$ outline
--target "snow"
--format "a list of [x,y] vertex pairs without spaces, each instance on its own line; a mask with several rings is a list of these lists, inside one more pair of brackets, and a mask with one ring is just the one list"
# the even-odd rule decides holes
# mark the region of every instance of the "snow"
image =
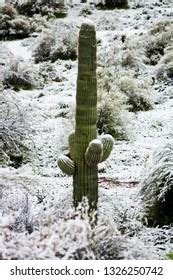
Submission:
[[[74,127],[73,119],[74,115],[77,69],[77,61],[64,61],[58,60],[53,63],[59,76],[63,78],[60,82],[48,82],[43,87],[28,91],[22,90],[15,93],[21,104],[28,125],[31,130],[32,143],[29,144],[32,151],[32,160],[17,169],[7,166],[0,167],[0,176],[2,183],[7,189],[6,191],[0,189],[0,199],[2,190],[4,196],[4,206],[0,210],[0,217],[3,222],[0,227],[4,242],[0,243],[0,254],[3,250],[5,258],[50,258],[87,258],[92,259],[100,257],[110,258],[139,259],[165,259],[168,252],[173,250],[173,246],[171,242],[172,230],[171,225],[160,228],[150,228],[143,225],[137,218],[141,212],[141,208],[139,192],[139,184],[147,173],[147,169],[152,160],[155,150],[159,150],[162,145],[172,138],[172,108],[173,102],[171,96],[173,88],[172,82],[155,83],[152,88],[152,96],[154,104],[154,109],[145,112],[129,113],[129,118],[127,129],[130,135],[129,140],[115,141],[112,153],[107,161],[99,165],[99,197],[98,212],[100,219],[94,239],[92,235],[93,233],[87,220],[83,221],[78,217],[74,219],[64,219],[72,205],[72,178],[64,175],[57,167],[57,156],[68,151],[67,138],[69,133]],[[101,45],[98,49],[98,54],[111,55],[111,44],[115,45],[121,53],[122,46],[120,41],[121,35],[125,35],[130,40],[137,37],[140,43],[140,37],[146,34],[149,28],[157,21],[171,17],[172,10],[170,2],[156,6],[150,0],[142,2],[142,7],[135,9],[108,11],[94,10],[87,20],[93,21],[96,26],[97,37],[101,40]],[[6,41],[2,43],[17,57],[22,57],[25,62],[33,63],[32,46],[24,46],[21,39],[16,41]],[[87,18],[78,15],[83,4],[79,4],[69,9],[68,17],[63,19],[64,22],[74,21],[77,27]],[[145,76],[151,78],[155,70],[154,66],[147,65],[140,76],[142,80]],[[13,209],[9,212],[9,204],[5,205],[6,200],[12,201],[13,197],[15,201]],[[31,235],[26,234],[28,224],[34,229]],[[15,226],[18,233],[8,230],[11,224]],[[19,214],[21,215],[20,228],[18,222]],[[23,208],[18,205],[24,201]],[[130,1],[131,5],[138,1]],[[92,248],[94,240],[96,248]],[[40,249],[35,245],[40,243]],[[113,258],[109,253],[114,252]],[[17,198],[13,195],[18,192]]]
[[23,58],[26,62],[31,59],[32,54],[31,50],[28,49],[28,47],[22,46],[22,44],[21,40],[18,40],[14,41],[8,42],[5,44],[8,48],[14,55],[14,56]]

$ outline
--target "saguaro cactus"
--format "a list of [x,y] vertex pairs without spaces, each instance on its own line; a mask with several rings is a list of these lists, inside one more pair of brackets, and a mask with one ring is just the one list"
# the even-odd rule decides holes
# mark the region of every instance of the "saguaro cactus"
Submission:
[[98,163],[104,160],[109,156],[113,146],[113,138],[109,135],[105,135],[97,139],[97,129],[96,125],[97,119],[97,90],[96,67],[96,37],[95,28],[92,22],[86,22],[81,25],[79,36],[78,57],[78,72],[77,83],[76,106],[76,119],[75,131],[69,134],[69,144],[70,158],[66,156],[60,156],[58,160],[58,165],[67,175],[73,175],[73,193],[74,205],[77,206],[79,202],[81,202],[83,197],[87,197],[88,199],[91,210],[96,209],[98,198]]

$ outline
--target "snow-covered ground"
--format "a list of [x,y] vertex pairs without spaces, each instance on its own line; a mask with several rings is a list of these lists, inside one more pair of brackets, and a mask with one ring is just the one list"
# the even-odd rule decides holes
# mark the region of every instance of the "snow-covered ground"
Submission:
[[[74,110],[75,100],[77,69],[77,61],[66,61],[58,60],[53,64],[60,78],[59,82],[49,82],[42,87],[34,90],[21,90],[15,93],[26,119],[27,124],[31,131],[29,144],[32,151],[32,161],[25,164],[16,169],[9,166],[3,166],[0,170],[1,185],[0,196],[2,203],[0,207],[0,216],[5,220],[15,211],[14,223],[19,233],[9,233],[8,225],[2,226],[4,242],[0,242],[0,256],[3,248],[6,259],[16,257],[13,243],[17,242],[21,252],[17,256],[21,258],[28,258],[26,251],[30,252],[28,248],[22,249],[25,245],[33,250],[34,242],[40,242],[41,251],[37,250],[37,255],[31,255],[35,258],[71,258],[62,250],[66,250],[61,243],[59,245],[63,252],[62,254],[53,254],[54,250],[55,236],[50,232],[49,227],[57,233],[58,229],[54,224],[59,223],[70,208],[72,203],[72,179],[66,176],[58,169],[56,161],[59,155],[67,150],[67,134],[74,128],[71,119]],[[145,226],[136,218],[140,213],[141,209],[139,192],[141,179],[146,175],[146,171],[152,160],[153,153],[170,140],[172,131],[172,109],[173,101],[172,96],[173,86],[171,82],[156,82],[152,87],[153,109],[145,112],[129,113],[129,119],[127,125],[127,129],[129,133],[129,140],[115,140],[112,154],[108,160],[100,166],[99,179],[100,183],[98,213],[100,217],[100,228],[97,229],[95,243],[99,243],[99,238],[103,237],[103,245],[96,245],[98,252],[93,256],[89,249],[84,250],[80,258],[92,258],[100,256],[107,258],[146,258],[165,259],[167,253],[173,250],[173,234],[171,225],[162,227],[150,228]],[[105,52],[105,57],[110,55],[109,43],[114,38],[118,38],[125,35],[129,40],[140,34],[146,34],[149,28],[158,20],[170,18],[173,13],[170,1],[164,1],[157,5],[152,4],[153,1],[142,1],[143,5],[136,9],[102,11],[93,9],[91,15],[78,17],[79,12],[83,6],[79,4],[69,9],[67,18],[62,19],[66,22],[72,20],[78,27],[87,16],[95,23],[98,37],[101,42],[101,47],[98,51]],[[38,67],[33,62],[31,45],[27,46],[21,41],[7,41],[2,43],[16,56],[20,56],[27,63],[33,63],[33,67]],[[87,238],[88,230],[87,223],[81,228],[82,236],[80,229],[76,230],[76,238],[79,234],[79,243],[72,244],[70,249],[70,241],[63,235],[63,225],[58,226],[62,230],[59,234],[59,240],[64,240],[67,251],[81,249],[80,241],[86,249],[92,247]],[[157,67],[148,65],[145,69],[144,76],[151,78]],[[106,237],[109,241],[115,254],[111,257],[107,252]],[[21,233],[31,227],[31,233],[28,238]],[[73,228],[77,227],[78,223],[72,225],[68,223],[67,227],[69,231]],[[10,202],[11,208],[6,204],[7,198]],[[120,252],[116,253],[116,242]],[[5,236],[10,236],[10,244]],[[40,234],[49,236],[44,239]],[[39,237],[35,235],[39,228]]]

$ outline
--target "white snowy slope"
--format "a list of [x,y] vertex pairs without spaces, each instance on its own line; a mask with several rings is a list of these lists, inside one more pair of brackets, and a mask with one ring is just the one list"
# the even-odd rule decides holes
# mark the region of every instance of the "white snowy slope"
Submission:
[[[62,153],[66,153],[68,149],[67,140],[69,132],[74,129],[74,117],[77,71],[77,60],[62,60],[58,59],[54,62],[48,62],[48,67],[54,65],[56,79],[43,78],[47,70],[38,76],[39,68],[46,64],[40,62],[35,65],[33,55],[33,46],[37,39],[33,38],[30,43],[27,39],[14,41],[5,41],[1,44],[0,55],[2,47],[7,47],[9,51],[15,58],[20,57],[33,72],[33,77],[40,85],[33,89],[27,90],[21,89],[15,92],[15,97],[23,113],[29,133],[29,139],[24,141],[31,150],[30,160],[16,169],[11,166],[3,165],[0,169],[0,223],[0,258],[39,259],[92,259],[96,258],[119,259],[165,259],[168,252],[173,251],[173,234],[171,226],[167,226],[152,228],[146,227],[136,217],[140,215],[141,205],[139,193],[141,181],[146,174],[147,167],[151,164],[153,153],[172,139],[172,111],[173,101],[172,97],[173,87],[172,80],[158,81],[151,85],[152,78],[157,70],[157,65],[144,64],[142,60],[143,50],[138,48],[144,42],[150,28],[157,22],[161,20],[171,19],[173,12],[172,1],[131,1],[129,10],[97,10],[92,5],[91,14],[79,15],[85,4],[77,3],[68,9],[68,15],[60,21],[68,25],[72,22],[79,29],[80,25],[86,18],[95,24],[98,41],[98,62],[100,69],[104,61],[108,71],[107,61],[110,56],[110,71],[124,71],[117,61],[121,61],[123,50],[121,39],[123,34],[131,45],[136,57],[141,59],[139,63],[139,74],[141,80],[149,79],[153,109],[146,111],[131,112],[127,114],[128,119],[126,127],[129,136],[129,140],[115,140],[112,153],[105,163],[100,164],[99,179],[100,183],[98,208],[99,220],[97,229],[94,238],[88,221],[81,220],[77,217],[72,219],[72,178],[64,175],[57,167],[57,158]],[[59,19],[52,20],[52,25],[57,24]],[[137,2],[143,2],[136,9]],[[136,48],[133,48],[133,43],[138,44]],[[7,95],[11,93],[6,89]],[[111,53],[114,48],[115,53]],[[68,216],[65,220],[64,215]]]

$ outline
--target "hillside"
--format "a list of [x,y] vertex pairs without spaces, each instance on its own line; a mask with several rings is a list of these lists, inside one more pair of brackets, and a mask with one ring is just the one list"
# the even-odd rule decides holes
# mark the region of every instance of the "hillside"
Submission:
[[[0,65],[2,76],[2,119],[3,123],[2,134],[2,162],[0,170],[0,259],[166,259],[169,252],[173,251],[173,222],[150,225],[145,214],[141,191],[147,184],[154,185],[153,176],[154,169],[166,160],[169,173],[168,191],[173,195],[172,142],[173,43],[173,7],[171,1],[136,1],[130,0],[128,9],[98,9],[92,4],[73,3],[66,6],[65,17],[59,18],[35,15],[23,18],[22,28],[7,32],[1,31],[2,39],[0,43]],[[79,28],[86,19],[92,20],[96,28],[97,42],[98,110],[100,118],[100,132],[113,134],[114,140],[113,150],[108,160],[99,165],[99,187],[98,224],[96,230],[92,229],[84,209],[83,218],[72,209],[72,178],[64,175],[57,166],[57,159],[60,154],[68,152],[68,134],[74,127],[77,68],[77,43]],[[168,150],[164,159],[158,153],[164,149]],[[157,178],[164,181],[159,172],[155,179],[158,184]],[[12,21],[19,20],[16,13]],[[110,121],[106,116],[109,111]]]

